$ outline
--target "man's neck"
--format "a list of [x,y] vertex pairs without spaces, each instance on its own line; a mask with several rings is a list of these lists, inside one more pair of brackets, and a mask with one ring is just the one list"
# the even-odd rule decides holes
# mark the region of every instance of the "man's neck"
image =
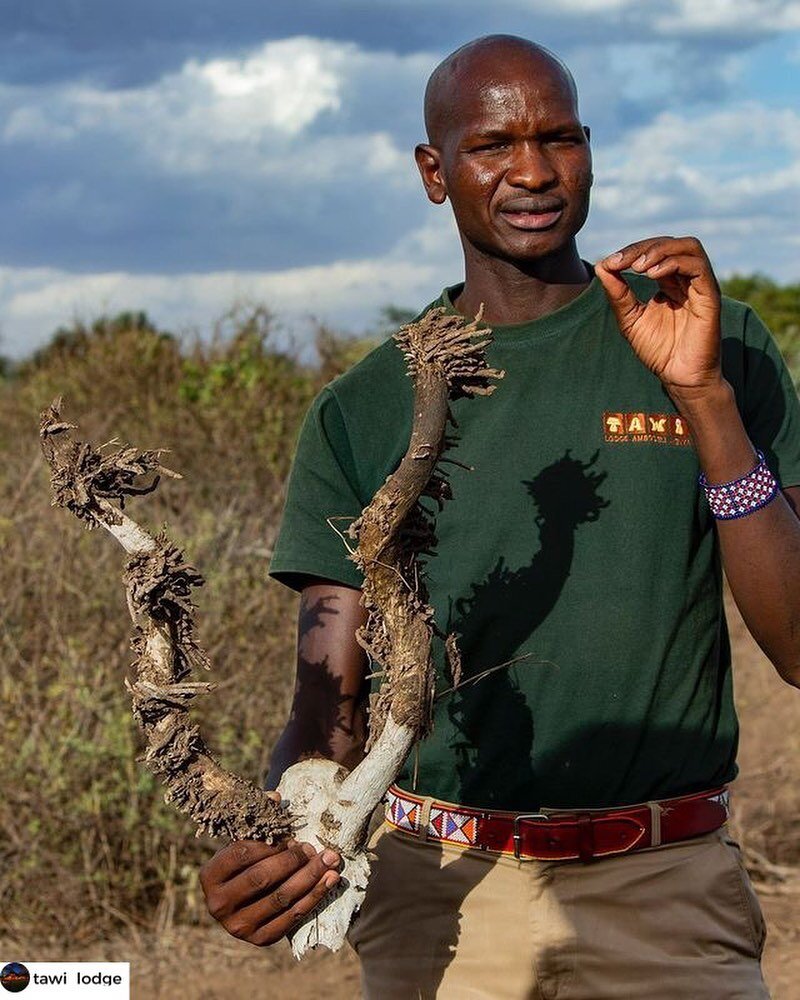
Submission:
[[557,258],[549,258],[531,262],[524,266],[478,254],[473,247],[465,248],[465,285],[453,302],[454,307],[465,316],[474,317],[482,302],[484,306],[483,320],[489,325],[517,324],[535,320],[560,308],[580,294],[589,284],[593,276],[582,261],[574,245]]

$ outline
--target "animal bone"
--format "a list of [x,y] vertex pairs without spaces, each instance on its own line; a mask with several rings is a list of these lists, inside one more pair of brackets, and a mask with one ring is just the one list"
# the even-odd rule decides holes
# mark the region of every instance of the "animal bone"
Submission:
[[[213,684],[183,681],[193,667],[211,668],[207,656],[194,638],[194,607],[190,594],[204,579],[162,532],[153,537],[122,511],[126,497],[153,492],[161,475],[182,478],[160,464],[160,451],[139,452],[130,446],[107,455],[69,437],[75,425],[62,421],[60,397],[41,415],[40,437],[51,471],[53,505],[66,506],[91,529],[101,524],[129,553],[124,580],[133,627],[134,681],[125,683],[147,745],[143,760],[166,784],[165,798],[194,819],[199,833],[275,843],[299,835],[319,849],[330,846],[342,856],[343,864],[336,889],[292,932],[292,948],[297,957],[320,944],[337,951],[364,896],[370,863],[363,842],[369,818],[400,770],[413,744],[430,731],[434,690],[431,638],[436,628],[416,559],[436,542],[430,513],[418,502],[423,493],[434,498],[439,507],[451,494],[447,478],[435,468],[444,451],[455,442],[445,434],[448,419],[455,426],[448,399],[491,393],[504,372],[487,366],[484,352],[491,331],[479,328],[482,310],[471,324],[438,308],[394,334],[414,384],[414,413],[408,452],[346,533],[357,543],[348,556],[364,573],[361,603],[368,611],[367,624],[356,631],[357,642],[382,665],[383,684],[371,698],[368,754],[352,772],[332,760],[307,759],[286,769],[278,786],[280,804],[267,791],[224,769],[209,751],[187,711],[192,699],[213,689]],[[454,634],[446,637],[445,649],[454,685],[459,684],[460,658]],[[137,486],[134,480],[153,472],[156,478],[148,487]]]

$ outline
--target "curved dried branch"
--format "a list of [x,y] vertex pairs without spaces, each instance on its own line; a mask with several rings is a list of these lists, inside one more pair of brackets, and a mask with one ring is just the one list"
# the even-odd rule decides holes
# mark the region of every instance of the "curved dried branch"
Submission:
[[162,533],[153,537],[110,502],[143,492],[134,484],[135,477],[156,471],[178,478],[177,474],[160,466],[157,452],[140,452],[126,447],[105,456],[86,443],[71,441],[70,432],[76,426],[60,420],[60,397],[42,414],[40,428],[41,444],[52,473],[53,505],[66,506],[90,528],[101,525],[116,537],[130,555],[124,574],[129,609],[134,625],[131,643],[135,656],[132,681],[124,680],[133,700],[133,713],[147,744],[142,760],[166,785],[165,801],[171,801],[196,822],[199,834],[258,839],[271,843],[291,833],[291,815],[268,796],[266,791],[222,767],[202,740],[198,727],[190,722],[188,707],[194,697],[212,690],[212,684],[181,683],[193,667],[210,668],[208,658],[194,637],[192,590],[205,582],[199,572],[185,561],[182,553]]
[[[153,537],[110,502],[153,491],[160,475],[178,476],[160,464],[160,451],[141,452],[127,447],[108,455],[69,438],[73,425],[61,420],[59,398],[42,415],[40,431],[43,449],[52,471],[53,504],[67,507],[90,528],[102,524],[130,554],[124,577],[133,630],[134,680],[126,682],[147,747],[143,760],[167,784],[166,796],[211,835],[274,841],[298,833],[315,845],[335,847],[345,862],[335,898],[310,915],[292,936],[295,955],[321,943],[334,950],[342,944],[349,922],[362,901],[370,866],[362,841],[370,815],[398,774],[414,742],[430,730],[434,681],[431,641],[437,630],[417,559],[435,545],[434,516],[419,501],[424,494],[435,499],[439,510],[451,494],[448,478],[436,465],[455,441],[445,433],[448,420],[455,426],[448,399],[490,394],[505,372],[487,367],[484,354],[490,330],[477,342],[481,313],[472,324],[436,308],[394,335],[405,357],[415,390],[413,423],[407,454],[347,532],[357,543],[348,556],[362,569],[365,580],[361,602],[368,611],[367,624],[356,633],[359,643],[382,665],[383,687],[371,700],[369,753],[352,773],[330,760],[306,760],[287,769],[279,786],[283,802],[278,806],[265,791],[220,767],[189,718],[188,707],[194,698],[213,689],[209,683],[184,680],[194,668],[210,668],[207,656],[195,639],[192,589],[203,584],[202,577],[163,533]],[[444,646],[455,685],[458,681],[461,663],[455,636],[448,635]],[[155,481],[142,488],[134,480],[155,472]]]
[[[463,396],[488,395],[497,387],[488,380],[503,378],[504,372],[486,366],[484,348],[490,341],[487,330],[479,331],[482,309],[472,324],[437,307],[393,335],[406,359],[408,372],[415,386],[414,415],[409,446],[397,470],[385,482],[361,516],[350,525],[347,533],[359,543],[350,557],[361,569],[365,578],[362,603],[369,612],[367,624],[358,630],[357,641],[382,665],[386,676],[378,694],[371,699],[369,748],[376,743],[389,712],[397,723],[413,728],[416,740],[425,736],[430,729],[434,682],[431,641],[435,626],[423,578],[415,569],[417,557],[436,543],[432,516],[419,501],[422,494],[435,498],[440,511],[444,500],[452,497],[449,482],[435,471],[446,450],[456,442],[445,433],[448,420],[457,427],[447,401]],[[453,676],[460,674],[460,657],[454,635],[446,637],[446,651]],[[485,338],[475,341],[480,331]]]

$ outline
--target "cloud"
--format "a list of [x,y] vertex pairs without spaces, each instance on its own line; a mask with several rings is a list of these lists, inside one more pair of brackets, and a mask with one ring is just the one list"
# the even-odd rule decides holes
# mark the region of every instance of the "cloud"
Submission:
[[718,54],[735,48],[745,49],[798,25],[796,0],[661,0],[657,5],[634,0],[498,0],[490,5],[481,0],[442,0],[434,5],[422,0],[337,0],[305,0],[301,3],[272,2],[267,16],[264,5],[248,0],[145,0],[124,4],[97,0],[8,0],[0,6],[0,79],[17,83],[88,80],[111,89],[144,86],[180,69],[189,60],[231,59],[262,41],[308,35],[340,43],[353,42],[361,48],[407,54],[436,47],[444,53],[471,38],[499,30],[529,36],[558,51],[570,52],[578,45],[602,46],[622,42],[644,43],[671,38],[693,48]]
[[[591,260],[632,239],[661,232],[697,232],[721,270],[758,268],[795,281],[797,241],[786,206],[798,197],[797,115],[759,91],[765,59],[790,70],[791,47],[763,40],[791,31],[799,12],[797,3],[664,0],[656,8],[629,0],[500,0],[491,9],[476,0],[431,5],[418,0],[272,5],[267,29],[261,8],[245,0],[142,1],[123,7],[93,0],[39,0],[0,6],[0,262],[0,324],[15,352],[46,337],[78,309],[86,316],[117,308],[147,308],[163,326],[205,325],[239,293],[262,298],[296,322],[305,308],[352,329],[367,326],[385,302],[420,307],[461,274],[459,246],[448,213],[426,203],[413,160],[413,144],[423,138],[421,100],[428,73],[445,54],[477,33],[506,30],[536,38],[563,57],[578,79],[583,120],[592,126],[596,185],[591,219],[578,240]],[[739,91],[764,97],[748,104],[730,103]]]
[[[763,270],[784,281],[797,280],[796,257],[798,242],[793,215],[785,207],[800,201],[800,114],[752,103],[740,107],[690,116],[667,111],[627,135],[624,141],[595,151],[595,184],[589,221],[577,239],[582,257],[592,261],[635,239],[662,234],[699,235],[720,277],[736,271]],[[257,270],[178,271],[170,275],[105,270],[80,275],[56,268],[0,268],[0,353],[23,356],[46,341],[55,328],[75,317],[88,320],[102,313],[143,309],[161,326],[176,331],[205,330],[236,301],[263,302],[284,322],[278,345],[293,342],[308,359],[312,335],[311,315],[340,329],[356,332],[369,329],[383,306],[392,303],[418,310],[463,275],[459,238],[449,209],[420,203],[420,223],[409,227],[383,252],[313,265]]]
[[794,0],[704,0],[700,3],[695,0],[673,0],[658,11],[654,19],[654,27],[661,33],[686,37],[705,33],[722,32],[727,35],[746,35],[750,33],[761,35],[800,28],[800,5]]
[[70,266],[93,271],[101,267],[168,270],[284,267],[370,253],[390,244],[419,219],[419,183],[412,155],[413,143],[422,137],[421,91],[437,56],[420,52],[407,56],[361,50],[355,44],[302,37],[265,43],[241,57],[187,62],[181,69],[145,86],[110,91],[86,82],[42,87],[0,85],[0,204],[7,222],[0,233],[0,259],[30,266]]
[[298,136],[322,114],[340,110],[344,74],[349,60],[359,55],[355,46],[342,46],[321,39],[296,38],[266,43],[248,56],[240,59],[189,60],[177,73],[168,74],[151,86],[110,91],[87,84],[74,84],[64,88],[2,88],[0,100],[11,109],[1,134],[7,145],[27,140],[45,148],[83,137],[102,135],[136,145],[146,158],[164,167],[191,172],[213,166],[213,154],[224,148],[235,154],[245,149],[258,149],[265,142],[284,142]]
[[[661,234],[699,235],[719,275],[759,269],[785,281],[797,280],[796,257],[798,242],[794,215],[786,207],[800,203],[800,114],[751,102],[734,108],[691,114],[666,111],[625,136],[625,140],[594,150],[595,184],[589,222],[578,238],[582,256],[592,261],[633,240]],[[46,340],[55,328],[77,314],[85,319],[125,309],[145,309],[158,324],[176,330],[205,329],[239,298],[263,302],[278,313],[303,342],[308,342],[310,313],[338,327],[355,331],[367,329],[388,302],[418,309],[437,295],[443,285],[461,280],[462,266],[458,236],[448,207],[433,208],[417,191],[418,220],[373,255],[334,256],[314,265],[177,271],[171,274],[104,269],[78,275],[62,268],[0,268],[0,352],[21,356]],[[66,187],[62,196],[66,202],[76,196]]]
[[281,347],[294,341],[305,360],[309,360],[313,320],[325,321],[339,329],[361,332],[376,322],[381,308],[391,303],[414,306],[434,299],[441,289],[430,266],[410,260],[391,259],[338,262],[323,266],[290,269],[274,273],[241,272],[188,273],[169,276],[154,274],[135,275],[118,272],[79,275],[48,269],[0,269],[0,354],[22,358],[47,341],[54,330],[74,320],[88,321],[102,314],[113,315],[121,311],[144,309],[159,326],[178,332],[208,332],[214,320],[224,314],[234,303],[263,303],[276,313],[283,326],[277,341]]
[[[0,84],[0,260],[19,266],[125,271],[274,270],[382,253],[423,222],[424,206],[411,150],[424,135],[421,110],[425,80],[443,52],[420,51],[403,55],[327,39],[304,36],[265,42],[235,56],[189,59],[179,68],[143,85],[109,89],[90,80],[41,86]],[[583,113],[598,143],[604,144],[684,99],[687,63],[673,42],[578,46],[569,57],[581,88]],[[708,78],[697,93],[705,98],[724,87],[730,62],[720,58],[691,70]]]
[[[732,109],[724,109],[693,117],[665,111],[622,143],[599,150],[595,160],[602,186],[594,194],[602,209],[641,219],[677,211],[687,214],[725,215],[755,209],[770,209],[777,216],[785,216],[787,200],[800,183],[800,115],[792,109],[773,109],[751,101]],[[729,149],[737,149],[737,157],[730,158]]]
[[695,116],[664,112],[621,142],[596,152],[592,236],[603,236],[607,244],[599,252],[608,252],[629,241],[651,235],[697,235],[705,241],[712,260],[721,271],[762,269],[784,280],[797,280],[795,245],[796,220],[786,207],[800,203],[800,116],[795,110],[770,108],[755,101]]
[[165,274],[110,271],[76,274],[63,269],[0,267],[0,355],[23,358],[48,341],[55,329],[77,319],[87,323],[101,315],[142,310],[161,328],[180,334],[208,333],[216,320],[237,303],[265,304],[279,320],[275,343],[280,347],[292,345],[307,362],[313,359],[313,334],[317,320],[344,332],[361,333],[373,329],[383,307],[390,304],[418,310],[438,295],[444,285],[458,281],[462,273],[461,247],[452,215],[447,208],[431,209],[420,226],[407,233],[382,255],[270,271],[234,270]]

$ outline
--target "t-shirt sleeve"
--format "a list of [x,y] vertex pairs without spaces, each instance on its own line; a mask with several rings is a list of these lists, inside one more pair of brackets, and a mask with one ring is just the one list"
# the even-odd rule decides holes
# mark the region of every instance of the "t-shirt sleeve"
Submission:
[[359,498],[354,461],[344,420],[335,396],[326,385],[313,401],[303,420],[288,480],[285,504],[267,575],[298,592],[303,585],[299,573],[332,579],[357,588],[363,587],[364,578],[359,568],[348,558],[348,549],[337,531],[344,535],[350,549],[356,544],[345,533],[352,520],[361,514],[363,506]]
[[755,311],[748,306],[745,314],[743,370],[743,397],[741,409],[744,424],[755,447],[763,451],[768,464],[782,487],[800,485],[800,403],[790,372],[770,331]]

